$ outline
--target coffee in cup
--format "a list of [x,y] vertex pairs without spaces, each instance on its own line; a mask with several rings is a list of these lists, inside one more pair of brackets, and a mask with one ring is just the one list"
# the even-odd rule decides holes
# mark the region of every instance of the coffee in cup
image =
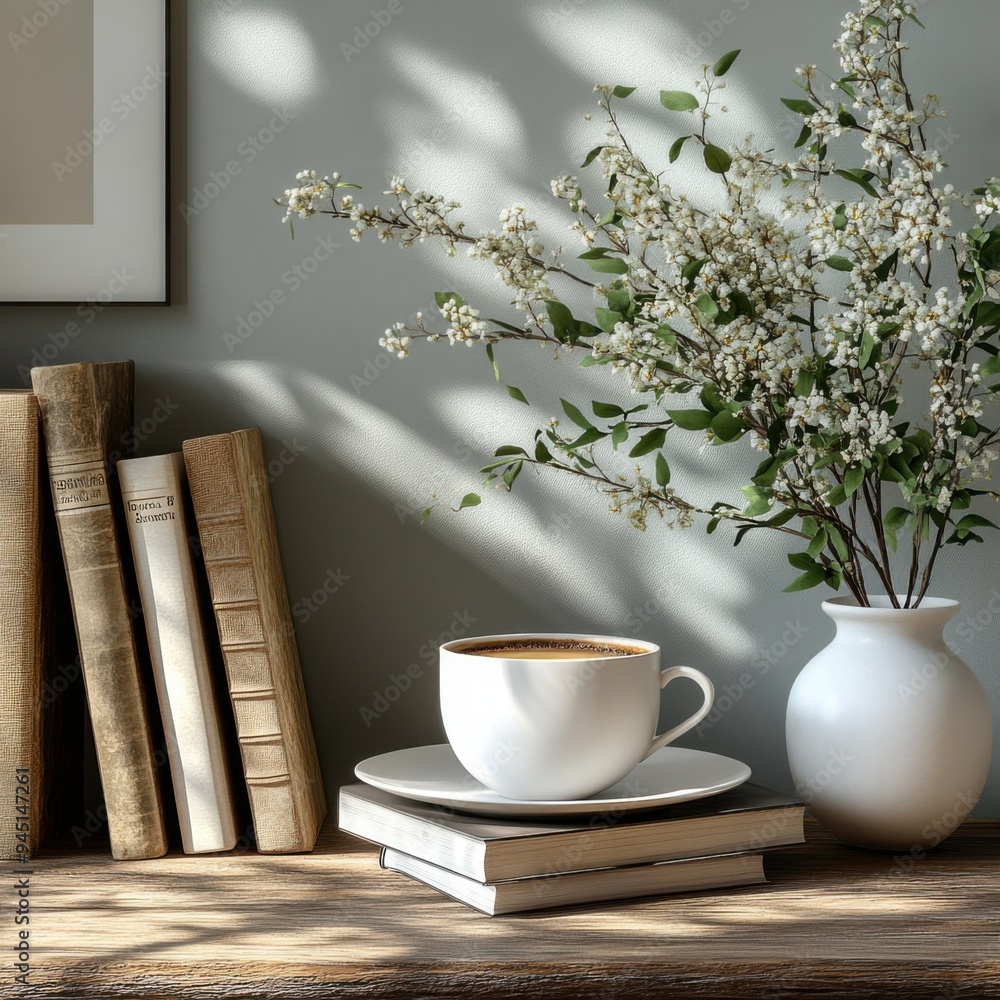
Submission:
[[[700,671],[683,665],[660,671],[657,644],[621,638],[575,634],[516,634],[457,640],[441,645],[440,705],[447,738],[460,762],[480,783],[509,798],[528,800],[565,800],[586,798],[623,779],[636,764],[698,724],[710,711],[714,695],[713,683]],[[661,689],[677,678],[688,677],[701,687],[705,702],[690,718],[657,737]]]

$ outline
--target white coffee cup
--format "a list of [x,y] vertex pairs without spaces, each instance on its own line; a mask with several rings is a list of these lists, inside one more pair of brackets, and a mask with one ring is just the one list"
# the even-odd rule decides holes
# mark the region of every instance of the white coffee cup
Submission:
[[[586,798],[621,780],[642,760],[697,725],[710,712],[714,696],[713,684],[701,671],[685,666],[659,668],[660,650],[656,644],[629,639],[578,634],[526,633],[455,640],[440,646],[440,706],[447,738],[461,764],[480,782],[505,797],[526,800],[565,800]],[[685,721],[657,737],[661,689],[681,676],[697,682],[705,696],[701,708]]]

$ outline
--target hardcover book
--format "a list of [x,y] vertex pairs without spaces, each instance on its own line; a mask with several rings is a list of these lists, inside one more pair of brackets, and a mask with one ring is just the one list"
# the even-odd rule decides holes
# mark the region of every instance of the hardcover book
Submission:
[[112,853],[118,860],[160,857],[168,847],[146,688],[148,669],[143,641],[136,631],[138,600],[113,462],[130,450],[133,413],[133,362],[99,364],[85,363],[32,368],[32,382],[41,410],[54,509],[67,576],[107,814]]
[[29,391],[0,391],[0,461],[5,475],[0,494],[0,798],[5,812],[0,817],[0,860],[28,860],[56,833],[82,813],[81,753],[83,733],[82,684],[74,681],[76,654],[66,582],[57,540],[44,455],[37,399]]
[[490,916],[567,906],[676,893],[741,886],[766,882],[761,853],[733,854],[543,876],[491,883],[483,883],[390,848],[384,848],[380,856],[381,868],[404,874]]
[[804,803],[749,782],[716,796],[649,812],[589,817],[561,822],[493,819],[457,812],[437,806],[404,799],[360,782],[340,788],[339,828],[345,832],[413,856],[473,880],[486,883],[584,870],[766,849],[803,842]]
[[188,517],[186,479],[182,453],[122,460],[117,465],[166,744],[184,852],[192,854],[230,850],[239,836],[225,735],[226,729],[217,696],[217,673],[222,669],[214,627],[203,609],[199,587],[201,566],[195,564],[190,541],[195,529]]
[[182,447],[222,650],[253,818],[257,848],[266,854],[311,851],[327,808],[280,557],[261,436],[257,428],[185,441]]

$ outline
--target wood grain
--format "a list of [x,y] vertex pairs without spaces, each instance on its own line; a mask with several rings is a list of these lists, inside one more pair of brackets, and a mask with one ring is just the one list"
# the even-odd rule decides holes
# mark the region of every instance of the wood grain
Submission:
[[173,855],[149,863],[113,863],[95,850],[51,855],[38,860],[33,878],[39,910],[32,918],[32,997],[113,998],[291,998],[306,1000],[333,997],[734,997],[985,998],[1000,997],[1000,822],[972,820],[940,848],[919,859],[844,848],[810,822],[807,843],[766,857],[769,885],[516,917],[488,918],[378,866],[376,849],[326,828],[313,855],[264,856],[238,851],[208,859]]
[[183,451],[225,667],[251,807],[257,848],[266,854],[311,851],[328,808],[310,719],[277,537],[260,431],[254,428],[184,441]]

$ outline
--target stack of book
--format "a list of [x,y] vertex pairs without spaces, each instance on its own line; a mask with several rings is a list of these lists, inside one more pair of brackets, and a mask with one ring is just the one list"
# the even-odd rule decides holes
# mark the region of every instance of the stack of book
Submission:
[[497,915],[655,895],[765,883],[763,852],[803,841],[804,803],[756,785],[746,784],[715,796],[650,812],[598,814],[571,822],[490,819],[405,799],[365,784],[352,784],[339,790],[339,829],[381,846],[380,867],[408,876],[489,915]]
[[0,391],[0,453],[8,480],[0,501],[0,793],[16,814],[12,823],[0,819],[0,858],[25,860],[52,834],[80,822],[82,693],[85,688],[113,856],[122,859],[156,858],[168,850],[168,802],[173,801],[185,853],[231,850],[239,838],[238,804],[245,783],[257,849],[267,853],[309,851],[313,847],[327,807],[281,564],[260,431],[255,428],[188,440],[175,454],[134,458],[133,397],[134,367],[131,361],[33,368],[32,391]]

